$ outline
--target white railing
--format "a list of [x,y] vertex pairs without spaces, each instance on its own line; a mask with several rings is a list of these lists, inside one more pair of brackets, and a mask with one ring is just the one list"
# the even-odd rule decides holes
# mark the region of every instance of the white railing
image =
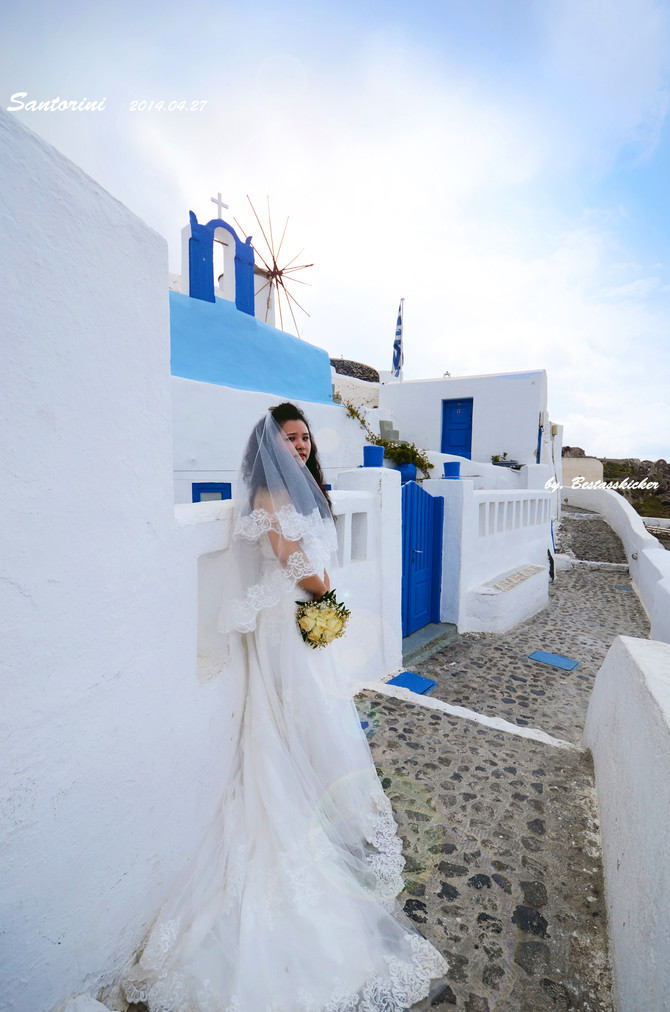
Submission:
[[547,523],[551,518],[551,494],[498,493],[493,495],[487,492],[474,492],[474,500],[478,504],[479,526],[479,537],[486,537]]
[[[382,469],[358,469],[341,474],[338,483],[343,486],[332,491],[333,512],[338,538],[338,569],[331,574],[331,582],[352,613],[346,637],[337,643],[338,661],[350,672],[352,683],[371,681],[397,669],[401,662],[400,615],[401,555],[399,537],[394,535],[394,526],[400,527],[399,475]],[[219,633],[216,626],[226,585],[226,575],[234,506],[231,500],[177,506],[175,510],[182,551],[186,554],[185,569],[197,571],[197,638],[198,676],[202,682],[224,674],[229,666],[237,662],[230,652],[230,638]]]
[[[551,547],[552,492],[542,490],[474,490],[470,480],[433,479],[423,483],[423,487],[433,495],[440,495],[445,502],[441,620],[455,623],[461,631],[483,627],[481,613],[475,619],[473,597],[479,588],[513,571],[530,566],[541,567],[544,572],[548,571],[548,551]],[[542,594],[514,594],[515,600],[520,599],[518,610],[508,610],[508,626],[526,617],[546,600],[546,580]],[[500,605],[509,608],[510,596]],[[492,618],[491,630],[500,628]]]

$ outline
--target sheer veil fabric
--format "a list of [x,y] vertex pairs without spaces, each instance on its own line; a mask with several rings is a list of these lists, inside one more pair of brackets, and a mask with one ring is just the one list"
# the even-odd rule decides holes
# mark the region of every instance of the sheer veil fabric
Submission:
[[[276,604],[286,594],[293,591],[298,581],[310,575],[323,575],[324,570],[332,571],[336,565],[337,538],[329,505],[321,489],[269,411],[256,425],[247,444],[237,485],[232,542],[228,569],[230,580],[221,610],[219,627],[222,632],[252,632],[256,627],[256,618],[260,612]],[[270,557],[262,550],[269,532],[274,535],[274,551]]]
[[314,650],[302,641],[295,620],[295,599],[309,597],[297,584],[306,575],[330,573],[336,548],[335,528],[326,498],[269,414],[254,428],[243,463],[230,552],[235,566],[221,611],[220,629],[241,634],[246,696],[235,763],[222,787],[220,806],[198,849],[163,906],[134,964],[124,973],[121,988],[129,1001],[144,1002],[152,1012],[403,1012],[424,1006],[443,985],[447,964],[404,915],[396,898],[403,887],[401,845],[389,802],[383,793],[346,679],[335,669],[328,648]]

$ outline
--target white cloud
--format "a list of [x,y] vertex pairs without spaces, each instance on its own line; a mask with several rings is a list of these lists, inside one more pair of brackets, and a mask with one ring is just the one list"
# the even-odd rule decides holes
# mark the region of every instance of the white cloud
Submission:
[[670,27],[667,7],[655,0],[579,0],[575,2],[547,2],[540,0],[535,6],[543,50],[547,89],[541,89],[542,98],[555,117],[561,139],[568,142],[567,157],[590,150],[593,155],[605,144],[613,155],[624,140],[633,143],[641,155],[648,155],[655,146],[669,106],[668,73],[670,66]]
[[662,285],[661,280],[657,275],[652,277],[642,278],[615,287],[602,290],[599,294],[602,298],[609,299],[643,299],[655,292],[663,290],[667,290],[667,286]]
[[[214,215],[209,198],[218,191],[248,231],[257,234],[245,193],[261,208],[269,193],[275,224],[291,215],[285,250],[290,257],[304,246],[314,288],[295,290],[312,315],[304,336],[329,351],[388,368],[399,297],[406,297],[406,375],[410,377],[547,368],[553,418],[567,424],[566,441],[608,455],[667,456],[669,363],[667,351],[668,269],[631,251],[619,237],[628,212],[623,205],[586,210],[565,181],[613,160],[625,143],[648,155],[667,109],[668,27],[665,11],[651,0],[582,0],[562,3],[537,0],[537,51],[505,83],[439,65],[434,39],[419,47],[381,30],[373,37],[360,36],[334,60],[319,62],[301,35],[289,49],[287,33],[273,41],[262,8],[242,19],[226,11],[225,44],[202,44],[195,65],[173,53],[175,31],[163,56],[161,31],[126,48],[130,68],[103,66],[105,82],[128,75],[139,95],[208,99],[203,113],[131,116],[121,105],[104,122],[104,136],[73,120],[49,123],[49,131],[61,130],[66,152],[169,240],[172,270],[181,268],[180,231],[191,208],[202,221]],[[204,2],[197,13],[204,25],[218,10]],[[80,86],[73,71],[60,85]]]

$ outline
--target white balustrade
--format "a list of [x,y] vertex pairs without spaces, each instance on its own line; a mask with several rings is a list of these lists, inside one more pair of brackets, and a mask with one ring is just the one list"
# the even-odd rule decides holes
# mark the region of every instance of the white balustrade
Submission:
[[460,631],[473,630],[502,631],[527,617],[547,602],[548,551],[552,549],[551,527],[553,493],[542,490],[474,490],[470,480],[431,479],[424,482],[423,487],[433,495],[443,497],[445,504],[441,621],[456,623]]

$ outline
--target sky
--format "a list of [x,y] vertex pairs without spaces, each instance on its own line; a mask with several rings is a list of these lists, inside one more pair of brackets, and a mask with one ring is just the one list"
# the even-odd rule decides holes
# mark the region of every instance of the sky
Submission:
[[[220,192],[232,218],[264,248],[247,194],[266,225],[269,207],[275,234],[288,225],[279,262],[313,263],[291,290],[310,316],[296,312],[302,338],[339,356],[389,370],[399,299],[404,300],[404,379],[547,369],[551,419],[564,426],[564,442],[596,456],[670,459],[670,0],[319,0],[281,3],[204,0],[105,4],[37,2],[3,9],[5,55],[0,72],[3,107],[51,99],[105,101],[101,111],[11,112],[45,138],[167,240],[170,271],[181,273],[181,231],[192,209],[202,222],[218,215],[210,198]],[[165,108],[137,110],[137,103],[154,101]],[[168,110],[169,102],[185,102],[185,110]]]

